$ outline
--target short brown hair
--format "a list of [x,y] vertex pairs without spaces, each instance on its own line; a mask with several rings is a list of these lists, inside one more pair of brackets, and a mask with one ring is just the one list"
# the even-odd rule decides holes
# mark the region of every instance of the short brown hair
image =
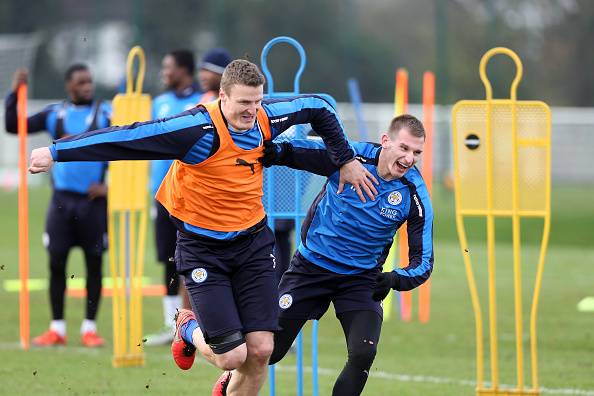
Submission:
[[228,94],[232,86],[238,84],[253,87],[264,85],[265,79],[258,66],[251,62],[241,59],[236,59],[227,65],[222,75],[221,82],[221,88]]
[[400,130],[404,129],[408,130],[410,134],[416,137],[420,137],[425,138],[426,136],[425,130],[422,122],[415,117],[409,114],[403,114],[392,119],[389,128],[388,132],[393,135],[397,134]]

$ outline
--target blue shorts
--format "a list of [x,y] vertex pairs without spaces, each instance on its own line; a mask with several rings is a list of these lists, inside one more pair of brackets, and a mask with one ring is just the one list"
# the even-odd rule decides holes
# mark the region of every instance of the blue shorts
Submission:
[[375,311],[383,318],[383,310],[380,303],[372,299],[373,288],[380,269],[378,268],[358,274],[345,275],[332,272],[308,261],[297,251],[294,256],[288,269],[284,274],[279,285],[279,297],[278,304],[280,308],[280,317],[288,319],[320,319],[328,309],[330,302],[334,305],[336,315],[350,311]]
[[65,252],[76,246],[81,247],[86,254],[101,255],[107,247],[107,200],[103,198],[97,198],[90,200],[87,195],[66,191],[55,190],[52,195],[47,214],[44,240],[44,244],[50,252]]
[[158,261],[162,263],[167,263],[171,260],[173,260],[175,253],[177,234],[177,228],[171,219],[167,210],[161,203],[155,200],[156,216],[154,223],[155,227],[155,240],[156,244]]
[[253,232],[239,237],[231,241],[219,241],[195,236],[179,231],[178,235],[175,259],[178,273],[184,276],[186,286],[194,312],[207,341],[211,338],[235,331],[240,331],[244,334],[255,331],[276,331],[278,327],[277,285],[275,274],[275,260],[273,255],[274,235],[264,220]]

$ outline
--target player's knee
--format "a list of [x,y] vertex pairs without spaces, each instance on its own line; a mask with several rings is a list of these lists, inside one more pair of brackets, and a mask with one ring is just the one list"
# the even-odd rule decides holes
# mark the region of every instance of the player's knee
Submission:
[[237,330],[213,337],[208,339],[208,344],[214,353],[216,357],[217,366],[225,370],[232,370],[242,365],[245,361],[247,357],[247,348],[245,342],[245,337],[242,332]]
[[274,343],[272,337],[268,338],[261,338],[258,342],[252,343],[248,343],[248,358],[254,361],[259,365],[263,366],[267,365],[270,358],[273,352],[274,347]]
[[102,254],[96,254],[96,252],[92,250],[87,249],[85,252],[85,262],[86,268],[88,273],[92,275],[102,275]]
[[67,252],[59,251],[50,251],[50,271],[52,275],[61,275],[65,274],[66,268],[66,262]]
[[376,343],[367,340],[363,340],[363,342],[359,343],[355,346],[352,346],[349,348],[348,357],[349,362],[355,366],[362,369],[367,370],[371,367],[376,355],[377,349]]
[[244,344],[239,346],[232,350],[224,353],[215,355],[215,360],[216,364],[220,369],[228,371],[236,369],[243,365],[245,363],[247,356],[247,349]]
[[66,271],[65,267],[58,264],[52,263],[50,265],[50,274],[54,276],[65,276]]

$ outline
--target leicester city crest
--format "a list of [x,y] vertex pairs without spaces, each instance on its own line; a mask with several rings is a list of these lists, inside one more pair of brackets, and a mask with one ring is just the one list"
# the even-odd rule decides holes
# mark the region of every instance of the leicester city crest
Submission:
[[402,201],[402,194],[398,191],[394,191],[390,193],[388,197],[388,202],[392,205],[397,205],[401,203]]
[[198,283],[202,283],[206,280],[208,275],[206,270],[203,268],[197,268],[192,271],[191,276],[194,282]]
[[289,308],[292,304],[293,300],[292,296],[289,294],[283,294],[279,299],[279,306],[281,309],[285,309]]

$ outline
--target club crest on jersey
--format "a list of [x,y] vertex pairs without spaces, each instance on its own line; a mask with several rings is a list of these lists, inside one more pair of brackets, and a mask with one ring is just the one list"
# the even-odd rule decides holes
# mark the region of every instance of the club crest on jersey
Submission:
[[292,304],[293,300],[292,296],[289,294],[283,294],[279,299],[279,306],[281,309],[285,309],[289,308]]
[[198,283],[202,283],[206,280],[208,275],[206,270],[203,268],[197,268],[192,271],[191,276],[194,282]]
[[394,191],[388,195],[388,202],[392,205],[397,205],[401,203],[402,201],[402,194],[398,191]]

